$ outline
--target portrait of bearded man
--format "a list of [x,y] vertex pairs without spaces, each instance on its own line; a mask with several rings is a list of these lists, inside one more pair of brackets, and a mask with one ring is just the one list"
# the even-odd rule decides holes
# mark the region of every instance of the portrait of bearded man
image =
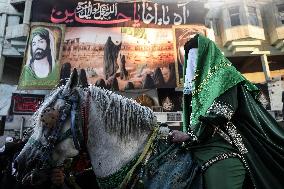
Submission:
[[59,56],[61,48],[60,47],[62,43],[63,33],[62,28],[58,26],[43,26],[34,26],[31,30],[27,49],[19,85],[19,87],[25,89],[40,88],[45,89],[52,88],[58,84],[59,80]]
[[48,30],[43,28],[37,28],[32,34],[31,49],[30,47],[31,59],[29,65],[30,69],[33,71],[36,76],[40,78],[44,78],[48,76],[51,71],[52,71],[54,62],[53,57],[54,56],[51,51],[51,45],[50,47],[51,42],[50,35]]

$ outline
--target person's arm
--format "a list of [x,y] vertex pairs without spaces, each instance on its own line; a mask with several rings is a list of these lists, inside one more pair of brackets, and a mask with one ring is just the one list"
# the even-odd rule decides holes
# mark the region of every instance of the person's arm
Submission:
[[60,168],[54,168],[51,173],[51,180],[52,184],[56,186],[56,187],[60,187],[63,186],[65,177],[64,171],[63,167],[58,167]]

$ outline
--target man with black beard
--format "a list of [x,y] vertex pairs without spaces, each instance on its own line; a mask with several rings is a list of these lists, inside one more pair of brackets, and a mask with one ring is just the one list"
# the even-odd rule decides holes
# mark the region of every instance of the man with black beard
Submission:
[[31,49],[30,47],[31,53],[31,58],[29,66],[36,76],[40,78],[44,78],[47,77],[52,70],[52,57],[50,43],[49,33],[46,29],[42,28],[37,28],[32,34]]
[[47,29],[43,27],[38,27],[33,29],[31,33],[29,44],[29,53],[27,56],[26,63],[23,70],[20,81],[20,86],[54,86],[58,83],[59,77],[59,65],[55,61],[55,39],[51,30]]

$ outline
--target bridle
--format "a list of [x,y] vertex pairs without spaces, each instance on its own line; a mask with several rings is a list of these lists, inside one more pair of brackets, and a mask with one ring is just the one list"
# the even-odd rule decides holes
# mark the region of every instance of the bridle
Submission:
[[79,152],[88,150],[86,148],[88,137],[88,126],[89,110],[89,106],[90,94],[88,91],[87,96],[87,100],[80,105],[79,102],[79,95],[72,97],[72,95],[69,101],[71,106],[70,116],[71,120],[71,124],[70,128],[57,139],[56,144],[58,144],[64,140],[68,138],[72,137],[75,147]]
[[[80,104],[79,93],[74,89],[71,94],[64,95],[60,94],[57,99],[61,99],[65,101],[65,105],[59,109],[59,116],[55,127],[51,130],[51,134],[47,137],[48,144],[44,145],[40,141],[30,138],[28,142],[31,148],[37,148],[40,154],[37,156],[37,160],[39,160],[43,165],[38,169],[47,169],[55,167],[55,162],[52,161],[51,155],[56,145],[57,145],[63,141],[68,138],[72,138],[76,149],[81,153],[83,152],[87,152],[86,146],[87,142],[87,137],[88,129],[87,131],[88,122],[89,98],[89,91],[86,102]],[[61,135],[61,131],[69,115],[71,120],[71,125],[69,129],[62,134]]]

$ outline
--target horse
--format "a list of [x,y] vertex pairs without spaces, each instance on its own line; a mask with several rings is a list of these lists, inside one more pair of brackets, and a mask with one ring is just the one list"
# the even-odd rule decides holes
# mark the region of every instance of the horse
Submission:
[[191,186],[195,183],[200,183],[199,170],[198,165],[193,162],[189,153],[181,152],[180,145],[169,143],[166,137],[169,132],[168,128],[159,129],[156,118],[152,110],[148,107],[142,106],[135,101],[124,97],[113,92],[91,85],[87,87],[82,87],[82,81],[75,68],[66,84],[57,88],[46,98],[41,106],[32,118],[32,123],[35,130],[24,147],[14,162],[15,174],[17,178],[23,182],[31,180],[36,172],[61,165],[65,159],[78,155],[80,151],[87,151],[90,157],[92,167],[101,188],[129,188],[134,187],[141,182],[145,182],[148,188],[159,188],[159,184],[162,178],[166,187],[171,188],[179,182],[187,188]]

